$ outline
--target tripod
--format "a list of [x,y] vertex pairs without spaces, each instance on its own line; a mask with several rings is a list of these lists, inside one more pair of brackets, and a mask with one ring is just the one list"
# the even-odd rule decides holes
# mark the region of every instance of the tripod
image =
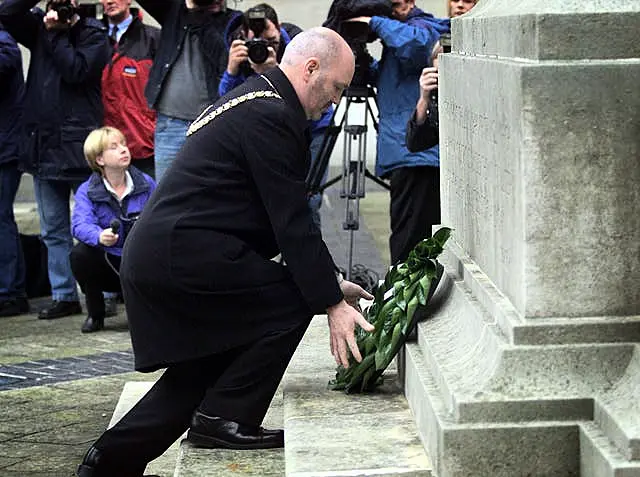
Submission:
[[[377,105],[377,100],[374,89],[369,85],[350,87],[345,91],[338,105],[335,109],[331,120],[331,124],[326,131],[318,155],[309,172],[307,183],[310,194],[320,193],[334,184],[341,182],[340,197],[345,199],[345,219],[343,223],[343,230],[349,230],[348,266],[346,272],[346,279],[351,280],[354,243],[354,231],[359,230],[360,199],[365,197],[365,179],[368,178],[388,190],[389,185],[371,173],[366,166],[366,137],[368,130],[368,119],[371,119],[376,133],[378,132],[378,122],[372,107],[372,103]],[[328,167],[329,161],[339,135],[344,130],[344,144],[342,164],[342,170],[339,175],[322,184],[322,180]],[[364,123],[357,125],[348,123],[349,109],[353,103],[365,105]],[[335,118],[342,103],[346,103],[341,121],[336,125]],[[355,153],[352,146],[356,142]]]

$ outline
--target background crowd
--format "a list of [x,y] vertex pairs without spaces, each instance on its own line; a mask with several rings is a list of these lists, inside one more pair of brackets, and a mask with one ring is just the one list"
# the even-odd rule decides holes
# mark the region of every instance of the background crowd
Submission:
[[[280,22],[278,14],[269,4],[254,5],[244,13],[228,8],[225,0],[138,0],[139,5],[161,25],[160,29],[144,24],[140,10],[131,7],[131,0],[101,0],[104,16],[99,21],[73,0],[50,0],[43,9],[35,8],[38,0],[4,0],[0,5],[0,316],[11,316],[30,311],[25,289],[25,269],[19,234],[13,215],[13,204],[23,171],[33,176],[42,237],[48,253],[48,274],[53,301],[38,313],[39,319],[54,319],[82,312],[76,281],[85,295],[88,314],[82,332],[102,330],[111,303],[119,291],[118,268],[122,245],[139,212],[163,176],[171,173],[171,164],[183,144],[190,125],[207,106],[254,76],[279,64],[287,44],[302,30],[294,24]],[[367,64],[366,81],[377,90],[379,117],[376,174],[391,182],[391,262],[403,261],[416,243],[430,233],[432,226],[440,222],[437,102],[437,58],[440,36],[449,32],[449,19],[439,19],[415,7],[415,0],[349,2],[353,6],[345,12],[339,0],[334,1],[332,11],[341,10],[342,21],[368,24],[369,40],[379,39],[383,46],[382,57]],[[313,160],[317,155],[334,112],[329,104],[322,117],[310,122],[308,139]],[[450,16],[462,15],[472,8],[476,0],[448,0]],[[315,224],[320,227],[320,194],[308,198]],[[19,43],[31,52],[25,85]],[[75,196],[75,209],[70,213],[71,194]]]

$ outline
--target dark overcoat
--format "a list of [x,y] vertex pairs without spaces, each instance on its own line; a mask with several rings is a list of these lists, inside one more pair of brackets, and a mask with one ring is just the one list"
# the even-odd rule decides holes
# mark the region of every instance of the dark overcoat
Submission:
[[[339,302],[343,297],[334,274],[335,266],[318,229],[313,223],[307,201],[305,181],[309,165],[307,119],[293,87],[281,70],[276,68],[264,75],[252,78],[222,98],[195,121],[181,151],[154,193],[125,243],[121,275],[137,370],[148,371],[213,354],[248,343],[273,331],[290,327]],[[249,98],[248,93],[267,90],[271,96]],[[281,253],[286,266],[270,259]]]

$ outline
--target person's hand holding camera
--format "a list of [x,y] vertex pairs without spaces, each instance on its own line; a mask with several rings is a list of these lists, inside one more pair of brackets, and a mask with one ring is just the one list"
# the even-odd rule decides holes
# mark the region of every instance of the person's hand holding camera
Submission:
[[43,19],[44,24],[46,29],[50,31],[61,30],[66,30],[73,26],[77,22],[79,18],[75,11],[75,5],[67,0],[51,0],[48,4],[48,9]]
[[438,87],[438,70],[437,65],[433,67],[424,68],[419,79],[420,91],[420,96],[416,108],[416,123],[421,124],[425,122],[427,117],[429,101],[434,91],[436,91]]
[[106,247],[110,247],[116,244],[118,240],[119,235],[113,232],[112,228],[108,228],[103,230],[100,234],[99,239],[100,244]]
[[249,57],[249,62],[253,70],[258,74],[262,74],[269,69],[278,65],[275,49],[269,45],[268,49],[269,55],[265,61],[261,63],[254,63]]
[[232,42],[229,52],[229,57],[228,62],[227,71],[230,75],[237,76],[240,72],[240,65],[244,62],[248,60],[248,49],[245,44],[244,40],[237,39]]

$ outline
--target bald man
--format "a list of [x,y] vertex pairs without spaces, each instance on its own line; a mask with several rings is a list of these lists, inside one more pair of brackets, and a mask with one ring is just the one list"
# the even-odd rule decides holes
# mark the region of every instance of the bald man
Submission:
[[338,363],[348,366],[348,352],[361,359],[353,336],[356,324],[371,332],[372,327],[353,306],[359,297],[373,298],[355,284],[336,277],[335,266],[308,209],[305,182],[309,164],[307,120],[316,119],[332,104],[337,104],[354,73],[354,59],[350,47],[333,31],[318,27],[297,35],[289,44],[279,67],[250,79],[203,112],[189,128],[187,141],[128,237],[124,248],[121,275],[137,370],[143,372],[167,369],[147,395],[117,424],[103,434],[89,450],[79,470],[79,476],[142,476],[147,463],[160,455],[189,427],[188,440],[196,446],[238,449],[276,448],[284,445],[283,430],[265,430],[260,425],[290,359],[314,314],[328,314],[331,350]]

